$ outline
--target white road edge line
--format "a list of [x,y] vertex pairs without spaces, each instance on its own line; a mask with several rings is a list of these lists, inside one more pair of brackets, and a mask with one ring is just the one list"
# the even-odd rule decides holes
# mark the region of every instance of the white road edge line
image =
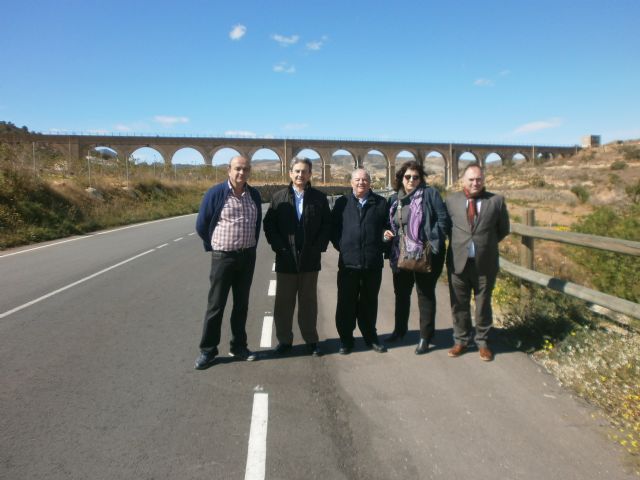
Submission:
[[165,247],[168,246],[168,243],[163,243],[165,244],[162,244],[156,247],[156,249],[160,249]]
[[196,232],[191,232],[193,233],[189,233],[188,236],[192,236],[196,234]]
[[272,279],[271,281],[270,279],[268,290],[268,296],[275,296],[276,292],[276,280]]
[[248,451],[245,475],[245,480],[265,480],[266,455],[266,443],[268,420],[268,394],[263,392],[256,392],[254,395],[251,424],[248,447]]
[[179,238],[172,240],[175,242],[181,241],[184,237],[179,237]]
[[4,318],[23,309],[40,302],[55,295],[87,281],[107,272],[154,251],[156,249],[151,249],[111,266],[97,272],[81,279],[49,293],[15,308],[0,314],[0,319]]
[[265,314],[263,322],[261,338],[260,345],[261,348],[271,348],[272,344],[271,345],[272,334],[273,320],[273,316],[266,316]]
[[6,254],[0,256],[2,258],[21,254],[66,243],[91,238],[95,236],[108,234],[128,229],[135,228],[147,225],[171,220],[189,216],[198,215],[194,213],[195,214],[189,214],[146,222],[127,226],[105,231],[87,234],[80,237],[64,240],[45,245],[40,246]]

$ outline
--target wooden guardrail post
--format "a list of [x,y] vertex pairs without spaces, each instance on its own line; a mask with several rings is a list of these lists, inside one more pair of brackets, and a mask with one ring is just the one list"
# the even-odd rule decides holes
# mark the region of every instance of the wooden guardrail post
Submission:
[[[520,260],[521,266],[531,270],[535,270],[534,259],[534,238],[529,236],[522,235],[521,239]],[[525,212],[525,225],[535,227],[535,210],[531,209],[527,209]]]

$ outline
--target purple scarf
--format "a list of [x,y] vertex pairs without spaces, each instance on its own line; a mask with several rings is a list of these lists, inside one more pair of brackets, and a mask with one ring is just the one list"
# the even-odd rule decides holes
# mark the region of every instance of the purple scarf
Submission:
[[[405,239],[406,251],[408,255],[418,258],[422,255],[424,248],[424,243],[420,238],[423,216],[423,202],[424,188],[418,188],[410,195],[411,199],[409,205],[409,219],[408,224],[405,229]],[[402,200],[398,197],[391,206],[389,216],[391,228],[395,236],[390,258],[393,267],[395,268],[399,254],[399,247],[398,242],[400,238],[399,234],[400,226],[396,225],[398,204]]]

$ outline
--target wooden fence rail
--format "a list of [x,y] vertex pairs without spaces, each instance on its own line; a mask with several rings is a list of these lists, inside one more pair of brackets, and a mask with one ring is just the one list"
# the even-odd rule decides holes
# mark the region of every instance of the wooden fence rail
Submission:
[[[526,210],[526,225],[515,223],[511,225],[511,233],[522,236],[521,253],[521,266],[512,263],[500,257],[500,265],[503,270],[519,278],[563,293],[626,315],[640,320],[640,304],[610,295],[564,280],[540,273],[535,271],[534,258],[534,239],[542,239],[629,255],[640,256],[640,242],[569,232],[562,232],[533,226],[535,222],[535,210]],[[640,322],[632,320],[627,324],[636,328],[640,328]]]

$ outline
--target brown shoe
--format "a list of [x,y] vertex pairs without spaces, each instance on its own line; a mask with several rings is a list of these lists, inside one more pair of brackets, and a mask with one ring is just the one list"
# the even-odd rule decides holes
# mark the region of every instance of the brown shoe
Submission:
[[466,345],[460,344],[455,344],[453,348],[451,348],[448,352],[448,356],[453,358],[458,357],[464,353],[465,353],[467,349]]
[[479,351],[480,359],[484,361],[491,361],[495,358],[492,352],[489,348],[485,347],[479,347]]

